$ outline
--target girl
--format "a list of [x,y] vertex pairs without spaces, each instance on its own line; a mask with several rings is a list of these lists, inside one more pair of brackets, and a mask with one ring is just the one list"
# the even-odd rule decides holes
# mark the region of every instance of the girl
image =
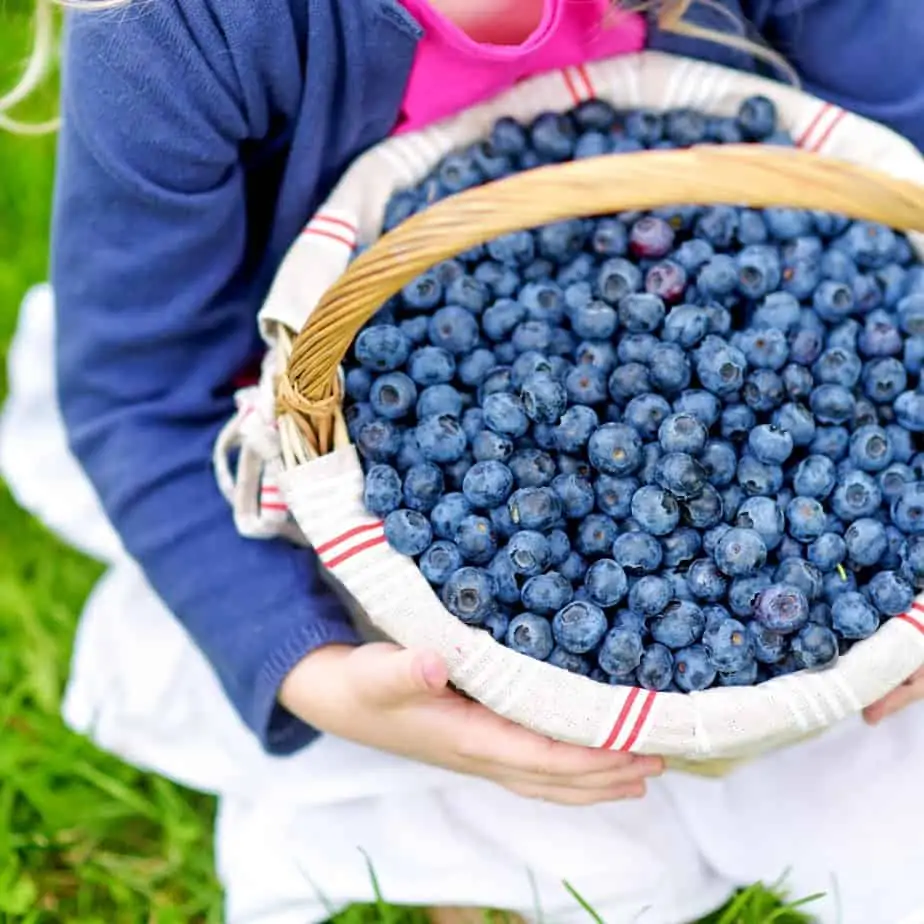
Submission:
[[[48,291],[33,296],[24,314],[4,444],[6,475],[25,503],[39,483],[44,499],[30,505],[78,543],[113,563],[84,616],[66,709],[69,722],[121,756],[222,796],[217,862],[227,890],[229,924],[318,921],[334,906],[372,897],[363,849],[391,901],[419,904],[485,904],[530,913],[535,899],[555,921],[581,912],[558,883],[571,880],[608,921],[686,922],[719,905],[736,885],[793,868],[793,889],[830,892],[819,913],[832,920],[896,923],[921,905],[915,871],[924,855],[912,821],[924,806],[909,759],[924,749],[920,708],[876,733],[848,726],[820,741],[760,761],[719,783],[660,776],[660,761],[556,744],[507,723],[447,691],[445,666],[431,654],[359,643],[345,614],[304,552],[285,543],[242,540],[211,475],[211,449],[240,373],[260,357],[255,316],[284,252],[351,160],[394,130],[418,127],[503,90],[530,73],[649,47],[704,58],[746,70],[798,75],[808,90],[887,124],[924,145],[924,21],[917,0],[723,0],[666,2],[643,13],[614,10],[602,0],[161,0],[73,11],[68,20],[52,263],[57,395],[73,466],[53,417],[52,384],[36,376],[52,317]],[[919,679],[869,713],[876,720],[922,694]],[[892,846],[870,856],[872,834],[885,828]],[[39,477],[42,438],[51,474]]]

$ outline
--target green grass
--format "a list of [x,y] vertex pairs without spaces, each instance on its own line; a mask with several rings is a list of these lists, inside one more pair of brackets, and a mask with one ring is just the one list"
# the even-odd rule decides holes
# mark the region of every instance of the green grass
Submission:
[[[91,924],[185,924],[221,921],[221,895],[212,868],[210,835],[213,801],[110,758],[64,728],[58,714],[77,614],[100,569],[58,543],[18,508],[0,483],[0,892],[0,922]],[[45,277],[53,140],[0,136],[0,360],[14,328],[16,308],[27,287]],[[784,910],[770,891],[757,887],[708,920],[708,924],[805,924],[802,915]],[[28,22],[23,1],[0,6],[0,87],[12,80],[27,43]],[[339,924],[387,921],[391,924],[410,924],[421,917],[383,902],[345,912]],[[37,110],[52,111],[51,91],[35,101]],[[0,399],[5,389],[5,378],[0,377]]]

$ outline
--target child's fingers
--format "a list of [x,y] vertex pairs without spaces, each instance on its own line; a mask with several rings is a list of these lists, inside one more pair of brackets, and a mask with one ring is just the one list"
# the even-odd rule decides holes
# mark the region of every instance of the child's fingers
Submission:
[[865,709],[863,715],[866,722],[872,725],[877,724],[887,717],[899,711],[917,700],[924,698],[924,669],[913,675],[900,686],[885,697]]
[[663,765],[659,758],[642,758],[627,754],[557,742],[501,719],[483,707],[473,704],[468,714],[460,725],[457,748],[461,756],[478,764],[489,764],[524,777],[544,779],[557,784],[584,776],[633,768],[636,776],[660,773]]
[[516,794],[527,798],[540,800],[566,806],[588,806],[608,802],[639,798],[645,795],[646,789],[644,782],[622,784],[600,789],[582,789],[544,784],[511,784],[504,787]]

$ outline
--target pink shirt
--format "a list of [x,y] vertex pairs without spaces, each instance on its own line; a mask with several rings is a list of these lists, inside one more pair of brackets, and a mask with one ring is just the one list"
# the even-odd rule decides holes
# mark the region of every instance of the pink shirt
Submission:
[[598,59],[642,50],[645,40],[645,21],[641,15],[617,11],[610,0],[545,0],[541,20],[533,32],[520,44],[511,45],[491,44],[475,41],[458,26],[423,0],[400,0],[422,26],[424,34],[418,46],[396,132],[417,129],[498,94],[522,79],[542,72],[575,66]]

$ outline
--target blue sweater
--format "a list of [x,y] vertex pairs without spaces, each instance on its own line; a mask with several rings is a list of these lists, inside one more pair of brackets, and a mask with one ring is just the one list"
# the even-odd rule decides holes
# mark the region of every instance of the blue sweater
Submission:
[[[268,751],[286,754],[309,742],[316,733],[276,705],[277,690],[286,673],[308,652],[327,643],[357,640],[336,597],[320,582],[312,556],[285,543],[240,539],[211,473],[210,454],[217,430],[233,411],[231,382],[260,349],[254,320],[275,269],[301,227],[355,156],[388,134],[396,117],[420,29],[395,0],[155,0],[112,11],[70,15],[66,44],[52,267],[58,314],[57,368],[61,403],[71,445],[129,552],[143,567],[152,585],[208,658],[237,710]],[[734,15],[747,21],[800,70],[808,90],[887,123],[924,147],[924,23],[919,0],[722,0]],[[653,33],[652,46],[749,69],[753,64],[741,53]],[[726,28],[727,22],[702,9],[699,20]]]

